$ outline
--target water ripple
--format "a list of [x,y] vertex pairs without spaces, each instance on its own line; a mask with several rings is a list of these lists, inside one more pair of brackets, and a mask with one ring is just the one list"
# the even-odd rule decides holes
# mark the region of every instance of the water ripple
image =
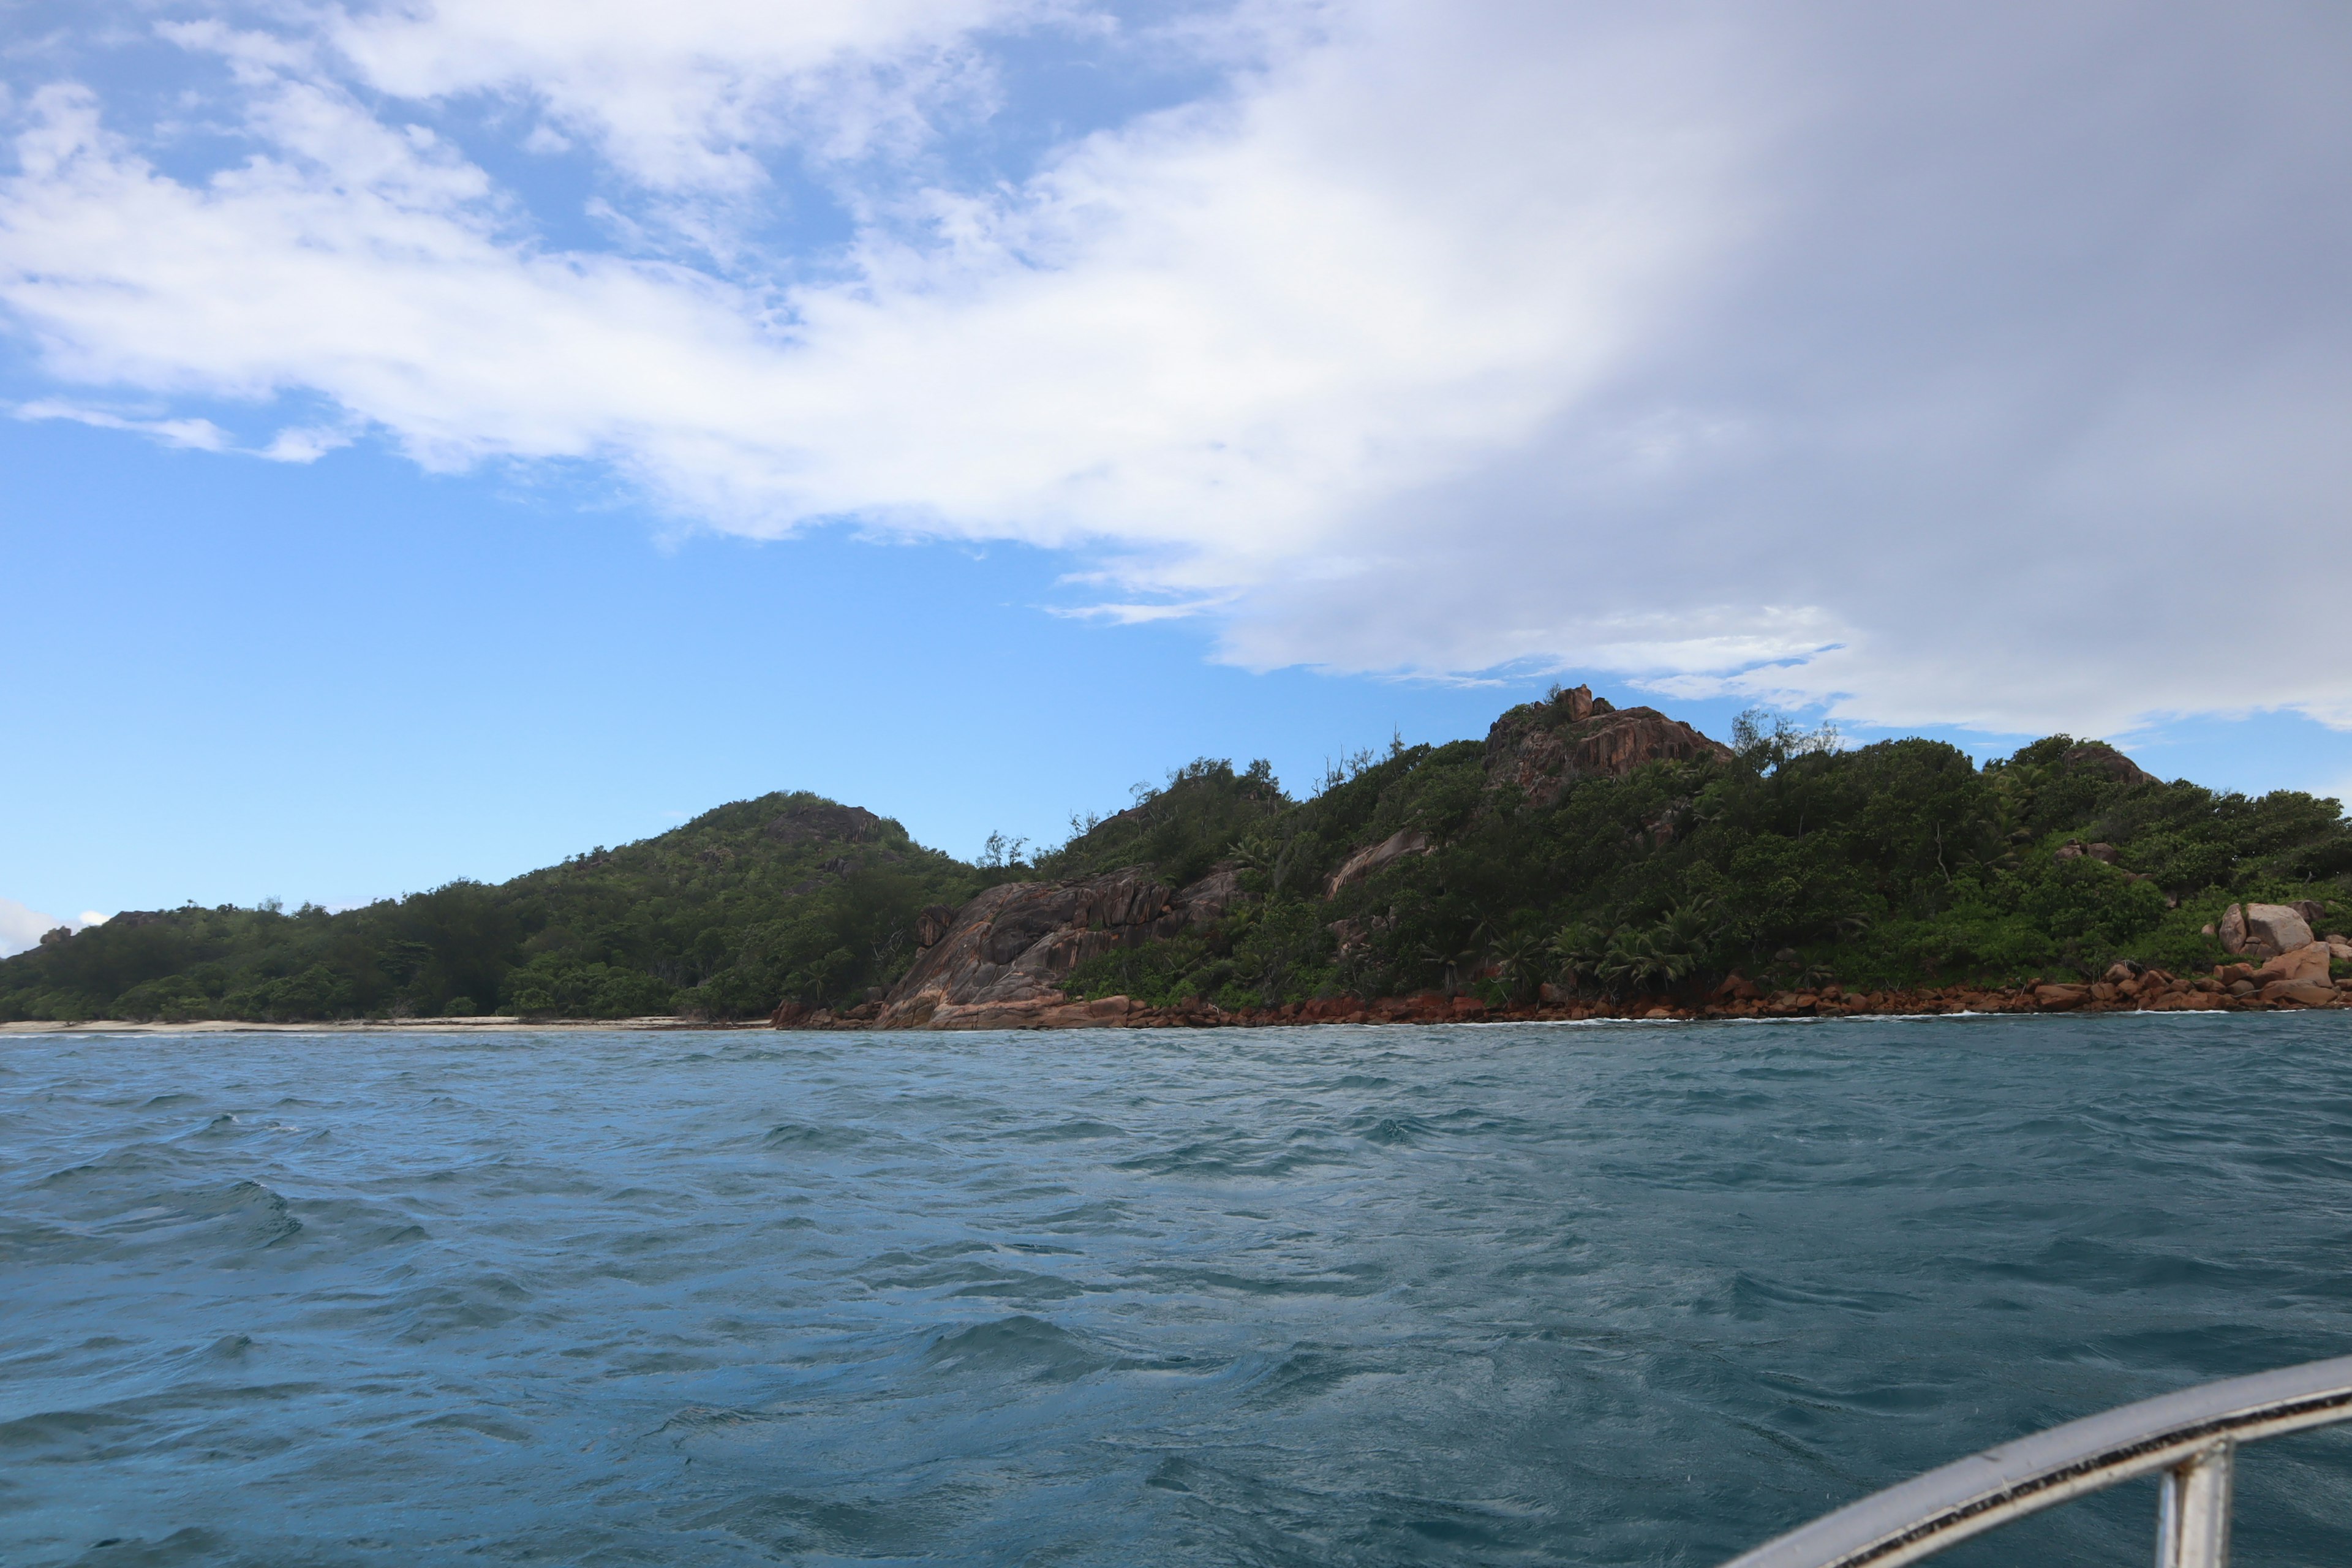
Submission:
[[[1802,1027],[1440,1028],[1010,1036],[15,1037],[0,1067],[0,1561],[15,1564],[833,1562],[1704,1564],[1858,1493],[2031,1428],[2200,1380],[2352,1350],[2352,1019],[2308,1017],[1890,1020]],[[2315,1434],[2258,1449],[2242,1468],[2239,1553],[2247,1562],[2340,1562],[2352,1552],[2352,1436]],[[2120,1561],[2146,1553],[2147,1498],[2108,1495],[1953,1552],[1949,1563]]]

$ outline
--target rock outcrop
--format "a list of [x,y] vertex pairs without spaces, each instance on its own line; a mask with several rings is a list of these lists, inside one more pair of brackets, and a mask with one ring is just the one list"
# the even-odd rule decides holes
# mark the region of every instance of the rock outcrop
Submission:
[[[988,889],[957,910],[880,1005],[880,1026],[983,1028],[1108,1025],[1124,1021],[1124,999],[1072,1004],[1061,984],[1076,966],[1095,956],[1212,925],[1244,897],[1236,872],[1222,868],[1181,889],[1171,889],[1133,868],[1066,882],[1007,882]],[[919,938],[933,928],[933,909],[918,924]]]
[[2111,745],[2103,742],[2086,742],[2068,749],[2060,758],[2060,767],[2068,772],[2095,771],[2116,783],[2130,785],[2161,782]]
[[1342,889],[1411,854],[1428,854],[1433,847],[1427,834],[1410,828],[1402,829],[1379,843],[1355,850],[1326,881],[1325,898],[1334,898]]
[[1595,774],[1621,776],[1643,764],[1663,760],[1731,759],[1731,750],[1688,726],[1645,706],[1619,710],[1581,686],[1559,692],[1546,701],[1521,705],[1507,711],[1494,723],[1486,742],[1486,763],[1487,788],[1516,785],[1529,803],[1540,806],[1554,804],[1573,778]]
[[2254,903],[2229,906],[2219,924],[2217,934],[2224,952],[2271,957],[2307,946],[2314,941],[2311,927],[2301,907]]
[[788,844],[814,841],[867,842],[885,820],[863,808],[822,802],[793,806],[767,823],[761,830],[765,837]]

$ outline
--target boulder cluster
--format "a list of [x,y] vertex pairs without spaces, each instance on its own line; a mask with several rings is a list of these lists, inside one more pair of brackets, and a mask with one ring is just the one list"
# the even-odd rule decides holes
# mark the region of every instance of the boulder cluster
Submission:
[[[2259,958],[2272,958],[2309,945],[2314,941],[2313,923],[2321,918],[2325,909],[2315,900],[2303,900],[2292,905],[2231,904],[2217,925],[2205,927],[2205,934],[2216,936],[2224,951],[2232,954],[2251,953]],[[2331,936],[2326,940],[2337,942],[2341,938]]]

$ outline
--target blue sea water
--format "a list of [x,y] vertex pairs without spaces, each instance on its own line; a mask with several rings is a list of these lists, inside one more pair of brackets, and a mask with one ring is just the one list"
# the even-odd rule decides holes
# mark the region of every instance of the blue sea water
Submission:
[[[1518,1026],[929,1036],[718,1034],[43,1036],[0,1039],[0,1563],[1711,1563],[1819,1511],[2016,1434],[2203,1380],[2352,1351],[2352,1018],[2315,1016],[1853,1020],[1799,1025]],[[2331,1431],[2251,1449],[2239,1479],[2240,1565],[2352,1560],[2352,1436]],[[2145,1562],[2154,1488],[2141,1482],[1959,1548],[1951,1563]]]

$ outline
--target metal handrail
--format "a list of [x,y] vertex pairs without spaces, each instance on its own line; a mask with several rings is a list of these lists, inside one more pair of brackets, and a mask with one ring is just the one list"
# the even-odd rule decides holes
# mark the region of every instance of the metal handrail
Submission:
[[2352,1355],[2205,1384],[2077,1420],[1949,1464],[1836,1510],[1729,1561],[1727,1568],[1896,1568],[2019,1518],[2139,1476],[2161,1471],[2157,1568],[2227,1568],[2232,1455],[2238,1445],[2352,1418]]

